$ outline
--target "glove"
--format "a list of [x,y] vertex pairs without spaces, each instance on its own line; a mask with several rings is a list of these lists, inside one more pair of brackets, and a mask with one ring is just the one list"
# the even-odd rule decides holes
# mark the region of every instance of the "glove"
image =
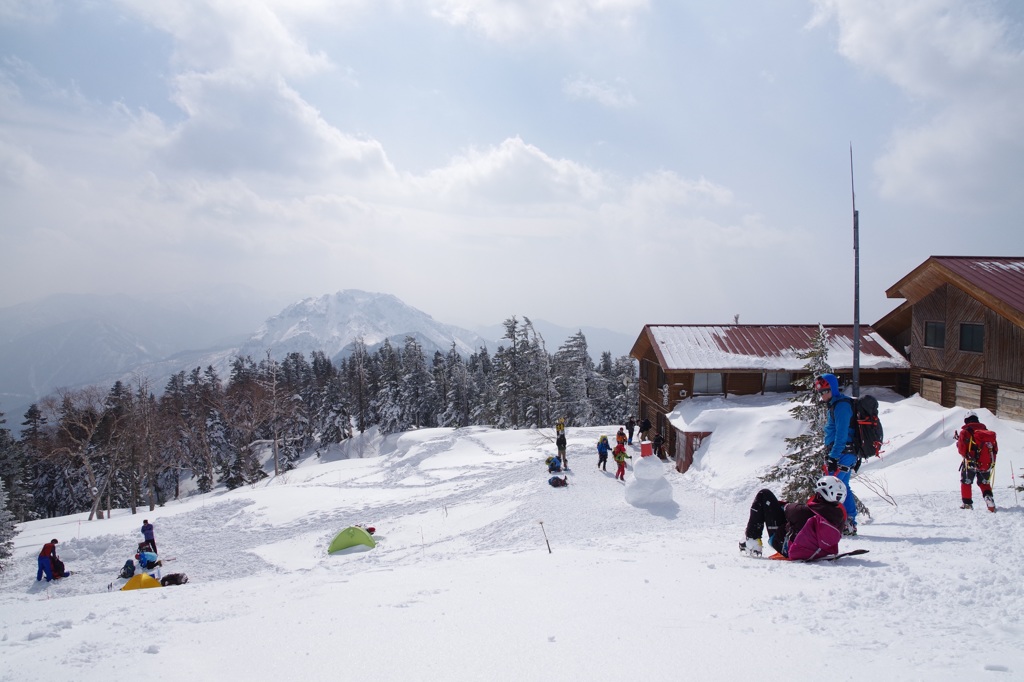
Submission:
[[835,475],[839,468],[839,462],[836,458],[826,457],[825,464],[826,470],[829,475]]

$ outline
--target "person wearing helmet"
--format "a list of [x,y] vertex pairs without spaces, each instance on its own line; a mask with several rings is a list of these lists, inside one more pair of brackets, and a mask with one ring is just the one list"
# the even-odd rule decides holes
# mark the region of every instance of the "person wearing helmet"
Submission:
[[740,550],[759,557],[762,552],[762,533],[767,527],[769,544],[777,553],[772,559],[812,560],[836,554],[846,520],[846,514],[843,503],[847,495],[847,487],[838,477],[825,475],[816,482],[813,495],[806,503],[789,503],[778,500],[771,490],[763,489],[757,493],[751,507],[744,540],[739,543]]
[[991,477],[998,449],[995,434],[987,429],[986,425],[980,421],[977,415],[972,412],[965,417],[963,427],[955,435],[958,452],[963,459],[960,465],[962,505],[960,509],[973,510],[972,483],[976,481],[988,509],[991,513],[996,511],[991,483]]
[[852,470],[858,460],[855,450],[853,415],[853,401],[839,390],[837,378],[832,374],[824,374],[815,379],[814,390],[820,401],[828,404],[828,413],[824,431],[824,441],[826,449],[824,472],[838,478],[846,485],[846,494],[844,504],[847,515],[846,527],[842,529],[845,535],[857,535],[857,512],[855,498],[849,485]]

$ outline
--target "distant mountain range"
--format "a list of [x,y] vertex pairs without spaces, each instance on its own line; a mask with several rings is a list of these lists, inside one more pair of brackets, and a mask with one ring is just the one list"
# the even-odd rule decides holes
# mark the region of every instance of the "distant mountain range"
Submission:
[[[404,346],[406,335],[415,337],[429,358],[436,350],[446,354],[453,344],[465,357],[485,346],[492,353],[505,342],[501,323],[472,331],[439,322],[391,295],[349,290],[289,303],[241,289],[148,298],[68,294],[58,295],[0,310],[0,410],[6,414],[8,428],[16,432],[28,407],[59,388],[110,384],[119,379],[133,384],[145,377],[150,389],[159,394],[173,373],[211,365],[226,379],[232,358],[247,355],[258,361],[269,351],[277,360],[294,351],[309,356],[318,349],[336,361],[349,355],[354,339],[361,338],[372,353],[386,338],[396,347]],[[627,354],[636,337],[597,328],[582,328],[595,361],[604,350],[616,357]],[[551,354],[569,337],[579,331],[532,319]],[[281,311],[267,318],[269,305]]]

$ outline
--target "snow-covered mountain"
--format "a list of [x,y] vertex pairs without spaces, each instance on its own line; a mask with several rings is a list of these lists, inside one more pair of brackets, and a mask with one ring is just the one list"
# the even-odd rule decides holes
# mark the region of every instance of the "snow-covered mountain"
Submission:
[[278,314],[268,319],[239,349],[239,355],[260,358],[269,350],[274,358],[280,359],[292,352],[300,352],[308,357],[314,351],[320,350],[333,359],[346,356],[355,340],[361,338],[371,351],[388,338],[395,347],[402,347],[406,336],[414,336],[421,344],[426,355],[431,355],[437,350],[446,353],[453,343],[458,351],[466,357],[486,345],[493,352],[496,344],[471,331],[436,321],[429,315],[404,303],[393,295],[355,290],[344,290],[333,294],[308,298],[288,306]]

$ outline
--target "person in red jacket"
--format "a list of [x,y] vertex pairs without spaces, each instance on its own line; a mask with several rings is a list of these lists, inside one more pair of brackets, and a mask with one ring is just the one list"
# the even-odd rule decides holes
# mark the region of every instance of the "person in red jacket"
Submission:
[[38,557],[37,581],[41,581],[45,573],[46,581],[50,582],[53,578],[52,563],[51,559],[56,556],[56,546],[58,543],[58,539],[52,539],[49,543],[45,543]]
[[963,459],[960,466],[961,480],[962,509],[973,509],[972,483],[976,480],[989,511],[996,512],[991,485],[991,474],[998,448],[993,439],[991,450],[980,443],[976,431],[989,431],[975,414],[971,413],[964,419],[964,427],[956,434],[958,452]]

